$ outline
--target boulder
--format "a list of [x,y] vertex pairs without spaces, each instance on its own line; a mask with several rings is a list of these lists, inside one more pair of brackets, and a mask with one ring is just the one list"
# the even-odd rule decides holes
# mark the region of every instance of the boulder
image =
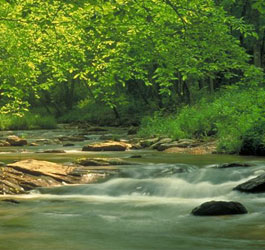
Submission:
[[14,135],[11,135],[7,137],[6,141],[12,146],[22,146],[27,145],[27,140],[26,140]]
[[265,192],[265,174],[262,174],[255,178],[248,180],[248,181],[241,184],[235,187],[233,190],[242,191],[240,192],[255,193],[260,193]]
[[76,163],[83,166],[106,166],[123,165],[130,165],[131,163],[121,160],[123,159],[115,158],[81,158],[76,160]]
[[202,204],[198,207],[194,208],[191,213],[194,215],[199,216],[210,216],[227,215],[242,214],[246,214],[247,212],[246,208],[240,203],[231,201],[232,202],[222,201],[210,201]]
[[130,148],[131,146],[132,145],[122,142],[110,141],[106,141],[108,142],[96,143],[90,144],[83,147],[82,150],[83,151],[124,151]]

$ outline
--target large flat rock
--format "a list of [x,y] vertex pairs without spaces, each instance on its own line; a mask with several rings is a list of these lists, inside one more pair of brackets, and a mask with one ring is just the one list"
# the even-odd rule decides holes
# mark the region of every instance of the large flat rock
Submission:
[[106,141],[108,142],[96,143],[90,144],[83,147],[82,150],[83,151],[124,151],[130,148],[131,146],[132,145],[122,142],[110,141]]
[[64,185],[69,184],[85,184],[95,182],[100,179],[105,178],[106,175],[101,173],[93,173],[88,169],[84,169],[83,168],[81,172],[78,167],[74,166],[66,166],[46,161],[30,160],[23,160],[9,165],[0,167],[0,194],[21,194],[26,193],[31,190],[40,187],[51,187]]

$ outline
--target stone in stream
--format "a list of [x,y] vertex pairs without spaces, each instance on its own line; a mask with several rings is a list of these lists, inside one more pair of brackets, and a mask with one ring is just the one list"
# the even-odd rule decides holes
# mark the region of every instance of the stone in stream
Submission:
[[123,165],[131,165],[131,163],[121,160],[123,159],[115,158],[81,158],[77,160],[76,159],[76,163],[83,166],[106,166]]
[[244,214],[248,213],[246,209],[242,204],[238,202],[234,202],[230,201],[231,202],[223,201],[210,201],[202,204],[198,207],[194,208],[191,213],[194,215],[199,216],[210,216],[227,215]]
[[16,200],[12,199],[4,199],[0,201],[5,202],[16,204],[20,204],[20,202]]
[[143,157],[140,155],[133,155],[128,158],[131,158],[137,159],[138,157],[138,159]]
[[105,142],[99,143],[94,143],[87,145],[82,148],[82,151],[124,151],[130,148],[131,146],[132,145],[123,142],[109,141]]
[[10,143],[6,142],[8,141],[0,140],[0,146],[3,147],[7,146],[11,146]]
[[39,153],[66,153],[64,150],[52,149],[49,150],[41,151],[36,152]]
[[63,136],[58,138],[58,140],[63,141],[72,141],[77,142],[86,140],[86,137],[82,135],[78,135],[74,136]]
[[31,190],[36,188],[43,187],[48,187],[61,186],[67,184],[85,184],[95,182],[104,179],[106,175],[101,173],[93,173],[88,169],[82,169],[82,171],[78,171],[79,167],[73,166],[65,166],[63,165],[45,161],[31,160],[23,160],[8,165],[4,167],[0,167],[0,173],[1,177],[0,182],[0,194],[21,194],[26,193]]
[[26,140],[14,135],[11,135],[7,137],[6,141],[12,146],[22,146],[27,145],[27,140]]
[[260,193],[265,192],[265,174],[262,174],[255,178],[249,180],[244,183],[241,184],[235,187],[233,190],[250,193]]
[[235,162],[233,163],[226,163],[214,166],[216,168],[226,168],[241,167],[249,167],[253,166],[253,165],[246,163],[241,163]]
[[62,145],[64,146],[62,147],[68,147],[75,146],[75,144],[71,143],[67,143]]

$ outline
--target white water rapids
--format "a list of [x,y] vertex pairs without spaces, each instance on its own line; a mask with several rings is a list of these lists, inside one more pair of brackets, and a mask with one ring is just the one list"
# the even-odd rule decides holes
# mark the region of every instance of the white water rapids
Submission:
[[[77,249],[102,250],[109,249],[113,250],[162,249],[261,249],[265,248],[265,219],[264,194],[245,194],[231,190],[237,185],[263,172],[265,168],[265,162],[255,162],[253,167],[217,169],[212,166],[199,167],[185,164],[148,164],[127,166],[121,167],[118,176],[102,183],[85,185],[66,186],[49,189],[35,190],[32,194],[11,198],[19,198],[21,204],[1,204],[0,210],[1,222],[0,249]],[[196,217],[190,214],[191,210],[202,203],[211,200],[238,201],[248,208],[249,213],[244,215],[213,217]]]

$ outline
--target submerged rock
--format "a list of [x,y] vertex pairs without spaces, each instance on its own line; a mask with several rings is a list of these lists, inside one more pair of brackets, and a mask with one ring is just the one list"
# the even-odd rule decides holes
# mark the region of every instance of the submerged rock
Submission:
[[62,145],[64,146],[62,147],[71,147],[76,145],[72,143],[67,143]]
[[95,143],[87,145],[82,148],[82,151],[124,151],[130,148],[131,146],[132,145],[123,142],[109,141],[107,142],[99,143]]
[[215,166],[213,167],[220,168],[226,168],[241,167],[249,167],[253,166],[253,165],[246,163],[240,163],[234,162],[236,163],[226,163]]
[[246,208],[240,203],[239,202],[215,201],[209,201],[211,202],[206,202],[202,204],[198,207],[194,208],[191,213],[194,215],[199,216],[208,216],[227,215],[242,214],[246,214],[247,212]]
[[63,150],[51,149],[51,150],[40,151],[37,153],[67,153]]
[[251,179],[246,182],[239,185],[234,188],[233,190],[235,190],[243,192],[252,193],[258,193],[265,192],[265,174],[263,174],[255,178]]
[[27,145],[27,140],[26,140],[14,135],[11,135],[7,137],[6,141],[12,146],[22,146]]
[[78,135],[74,136],[67,136],[59,137],[58,140],[63,141],[70,141],[77,142],[86,140],[86,137],[82,135]]
[[20,202],[16,200],[12,199],[4,199],[0,201],[5,202],[16,204],[20,204]]

